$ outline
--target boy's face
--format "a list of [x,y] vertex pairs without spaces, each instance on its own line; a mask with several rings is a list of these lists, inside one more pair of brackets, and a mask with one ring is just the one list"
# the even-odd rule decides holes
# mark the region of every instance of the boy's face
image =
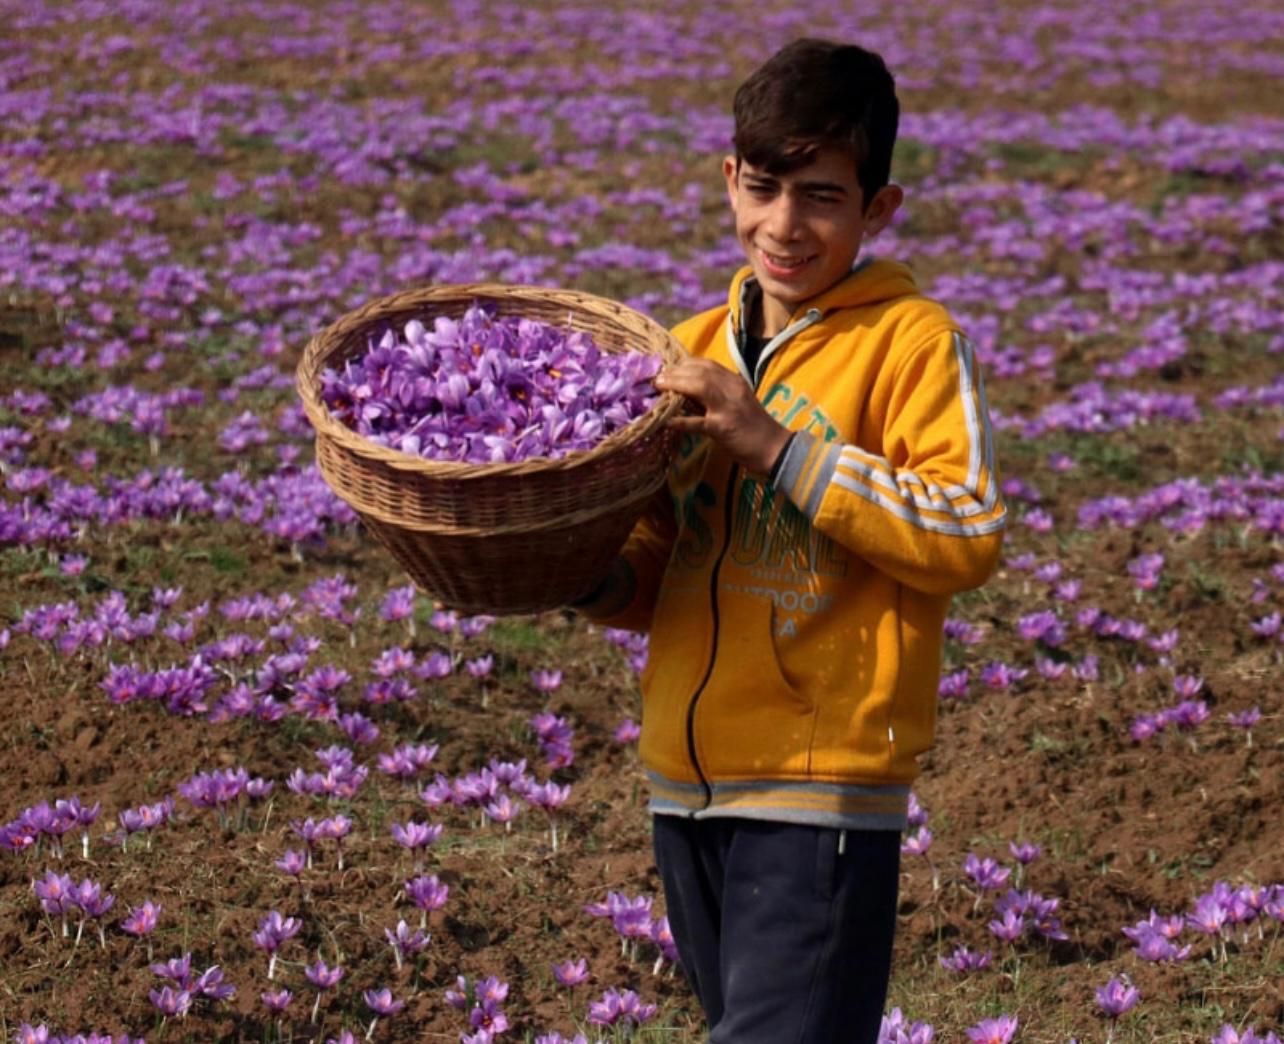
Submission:
[[885,227],[904,198],[898,185],[883,186],[866,207],[851,154],[837,147],[821,147],[810,164],[784,175],[772,175],[732,156],[724,158],[724,174],[735,220],[736,234],[763,292],[763,335],[772,336],[784,327],[799,304],[830,288],[848,274],[864,239]]

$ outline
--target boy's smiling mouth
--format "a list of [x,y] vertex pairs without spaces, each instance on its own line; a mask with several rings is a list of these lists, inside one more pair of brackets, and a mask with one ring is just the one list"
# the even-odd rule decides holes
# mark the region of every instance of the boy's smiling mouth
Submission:
[[780,255],[769,252],[759,246],[758,253],[770,275],[777,276],[786,276],[795,274],[813,260],[815,255]]

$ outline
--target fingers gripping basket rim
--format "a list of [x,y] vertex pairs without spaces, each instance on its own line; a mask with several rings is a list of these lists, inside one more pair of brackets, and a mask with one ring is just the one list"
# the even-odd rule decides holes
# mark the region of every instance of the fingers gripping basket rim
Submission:
[[[598,576],[606,565],[593,541],[606,533],[617,545],[604,551],[608,561],[647,501],[663,483],[677,440],[667,421],[683,409],[682,397],[665,392],[647,414],[590,449],[561,458],[477,464],[427,460],[376,444],[353,432],[331,415],[321,399],[321,373],[367,351],[369,339],[417,318],[428,326],[438,315],[457,319],[476,302],[500,313],[588,332],[603,351],[637,350],[658,356],[668,365],[685,354],[671,334],[652,319],[615,302],[577,291],[482,283],[421,288],[379,298],[341,317],[310,340],[297,369],[297,389],[316,436],[316,462],[327,484],[349,504],[420,585],[435,593],[449,587],[459,608],[470,602],[481,611],[532,611],[528,604],[516,609],[502,603],[541,601],[545,609],[584,592],[591,578],[574,575],[577,568]],[[538,578],[517,581],[509,575],[520,563],[503,558],[526,555],[523,569],[539,571],[540,552],[545,544],[561,558],[555,574],[541,581],[547,593],[540,597]],[[575,530],[582,553],[568,563],[564,548],[568,531]],[[503,593],[505,584],[531,587],[527,594]]]

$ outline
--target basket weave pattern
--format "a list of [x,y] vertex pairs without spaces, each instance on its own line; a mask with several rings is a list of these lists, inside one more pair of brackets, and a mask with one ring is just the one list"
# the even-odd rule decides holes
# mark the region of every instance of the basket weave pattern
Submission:
[[459,319],[473,303],[543,323],[587,332],[604,352],[641,351],[673,364],[684,354],[680,345],[662,326],[624,305],[576,291],[494,284],[465,284],[418,289],[378,299],[346,314],[315,336],[306,348],[297,370],[297,387],[305,411],[316,432],[316,460],[324,478],[423,590],[460,612],[505,614],[541,611],[582,598],[606,570],[650,498],[660,488],[676,445],[676,433],[665,423],[684,408],[682,397],[666,392],[645,416],[588,450],[557,459],[537,458],[520,462],[483,464],[432,461],[380,446],[353,432],[331,415],[321,399],[321,373],[365,353],[371,340],[416,318],[429,327],[437,316]]

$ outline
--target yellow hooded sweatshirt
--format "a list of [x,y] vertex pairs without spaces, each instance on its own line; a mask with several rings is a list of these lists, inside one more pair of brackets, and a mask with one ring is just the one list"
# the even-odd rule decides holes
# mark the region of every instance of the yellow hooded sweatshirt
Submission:
[[689,351],[742,373],[770,414],[795,433],[773,478],[747,473],[707,438],[687,438],[670,473],[668,488],[638,525],[624,548],[625,596],[586,611],[597,623],[649,632],[650,654],[644,673],[641,755],[650,777],[653,812],[700,816],[736,816],[850,828],[903,829],[917,756],[933,743],[944,621],[953,593],[981,585],[997,561],[1005,517],[995,477],[987,405],[972,347],[943,307],[920,294],[906,266],[873,260],[803,306],[765,347],[751,375],[739,349],[751,269],[737,273],[726,305],[695,316],[673,330]]

